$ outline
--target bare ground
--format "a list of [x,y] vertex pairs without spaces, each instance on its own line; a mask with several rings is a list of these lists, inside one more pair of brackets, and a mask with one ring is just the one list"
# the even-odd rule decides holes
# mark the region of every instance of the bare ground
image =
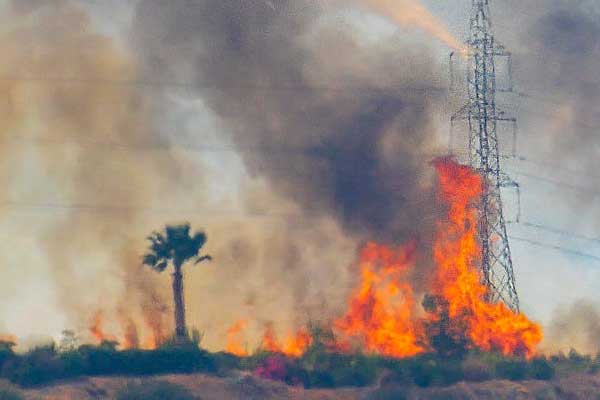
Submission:
[[46,399],[51,400],[96,400],[113,399],[119,388],[131,381],[143,381],[147,379],[157,379],[184,385],[202,400],[354,400],[468,400],[472,399],[497,400],[552,400],[556,399],[577,400],[600,400],[600,376],[582,375],[547,382],[537,381],[511,382],[507,381],[492,381],[481,383],[461,383],[445,388],[433,388],[427,389],[389,386],[354,389],[316,390],[307,390],[297,387],[290,387],[280,383],[259,379],[245,374],[224,378],[196,374],[194,375],[168,375],[150,378],[133,378],[111,377],[88,378],[25,391],[28,400]]

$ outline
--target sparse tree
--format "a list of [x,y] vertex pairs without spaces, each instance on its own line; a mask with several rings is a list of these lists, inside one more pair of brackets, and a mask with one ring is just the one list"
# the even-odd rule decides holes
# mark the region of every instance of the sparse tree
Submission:
[[62,330],[62,337],[58,347],[59,351],[63,353],[73,351],[77,349],[79,344],[79,339],[76,334],[73,330]]
[[147,252],[143,257],[143,264],[151,267],[158,272],[162,272],[167,268],[169,264],[173,264],[172,282],[174,301],[174,309],[176,330],[175,335],[177,339],[186,339],[188,335],[185,320],[185,311],[183,287],[183,279],[182,268],[185,263],[193,259],[195,264],[212,259],[210,256],[200,254],[202,248],[206,242],[207,238],[204,232],[195,232],[192,236],[190,233],[190,225],[186,223],[181,225],[166,225],[164,232],[153,232],[147,239],[151,242]]

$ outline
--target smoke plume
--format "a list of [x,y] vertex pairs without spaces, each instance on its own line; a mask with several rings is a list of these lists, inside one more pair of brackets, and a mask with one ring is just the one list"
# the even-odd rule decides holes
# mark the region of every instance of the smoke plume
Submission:
[[557,309],[551,322],[546,330],[545,335],[544,344],[545,350],[553,353],[558,351],[567,352],[572,348],[581,353],[596,354],[600,351],[600,310],[597,304],[584,300],[580,300],[569,306],[564,306]]
[[[598,170],[598,148],[590,144],[596,143],[597,128],[600,118],[596,105],[600,100],[600,73],[597,66],[600,62],[600,48],[596,39],[600,33],[600,8],[596,2],[585,0],[570,1],[562,0],[547,1],[511,2],[504,9],[512,15],[511,22],[502,21],[502,25],[512,33],[509,45],[514,48],[516,63],[515,77],[519,88],[526,96],[522,106],[525,122],[537,129],[525,137],[526,144],[533,144],[541,152],[546,152],[544,158],[562,165],[566,169],[572,169],[592,172]],[[561,175],[564,170],[553,171]],[[579,175],[585,179],[584,173]]]
[[426,90],[436,81],[438,72],[426,49],[404,48],[390,41],[376,45],[364,43],[351,31],[318,25],[322,18],[318,3],[305,1],[280,1],[276,2],[196,1],[193,6],[142,0],[136,12],[135,29],[136,48],[141,49],[146,76],[183,80],[188,76],[198,88],[197,94],[222,119],[251,174],[267,178],[276,191],[295,201],[308,213],[335,216],[348,230],[378,238],[400,241],[420,234],[426,220],[428,203],[423,181],[424,169],[423,154],[430,149],[433,128],[431,119],[432,107],[436,94]]
[[[105,308],[106,330],[141,343],[170,329],[169,275],[159,276],[138,266],[146,234],[166,223],[185,219],[208,233],[207,250],[216,261],[186,271],[186,298],[190,322],[205,331],[208,345],[221,346],[228,325],[244,318],[262,327],[273,319],[286,326],[304,324],[307,319],[326,319],[340,310],[357,273],[350,269],[358,244],[367,239],[397,244],[416,238],[424,249],[429,248],[437,211],[430,183],[432,153],[438,153],[436,115],[447,98],[439,86],[448,72],[425,43],[394,35],[370,41],[343,10],[360,6],[392,22],[421,29],[456,50],[464,46],[417,1],[204,0],[172,1],[140,0],[135,7],[129,43],[120,43],[97,32],[88,15],[74,2],[62,0],[48,4],[15,0],[0,39],[4,61],[0,67],[0,87],[7,104],[2,110],[2,177],[12,198],[35,207],[43,233],[35,232],[48,260],[48,275],[55,281],[57,302],[66,312],[66,324],[86,324],[93,318],[97,304]],[[527,29],[515,29],[516,76],[562,104],[566,118],[593,120],[597,85],[598,46],[593,43],[598,21],[582,4],[563,12],[566,1],[555,0],[549,10]],[[557,149],[589,142],[592,129],[578,129],[571,138],[557,138]],[[556,65],[537,72],[544,59],[556,59]],[[429,255],[423,254],[417,274],[423,276]],[[534,10],[533,5],[514,2],[515,9]],[[17,223],[19,231],[28,236],[27,225]],[[183,116],[174,104],[187,104]],[[545,81],[557,82],[556,88],[546,89]],[[570,62],[576,51],[580,64]],[[240,169],[234,180],[227,173]],[[525,56],[530,51],[543,57]]]
[[[252,189],[244,194],[245,210],[273,216],[283,210],[294,215],[277,223],[277,228],[252,227],[252,222],[234,230],[212,226],[213,242],[219,259],[224,260],[231,272],[218,271],[218,275],[234,274],[239,263],[246,295],[238,317],[261,321],[261,316],[280,315],[282,321],[327,317],[328,310],[339,308],[350,286],[347,267],[354,257],[357,242],[368,239],[399,243],[415,238],[427,243],[432,235],[432,216],[435,212],[428,176],[431,171],[427,155],[435,151],[433,112],[445,93],[435,89],[442,73],[426,46],[393,37],[374,43],[365,41],[352,25],[329,23],[340,3],[323,4],[310,1],[247,1],[231,0],[164,3],[149,0],[140,2],[136,8],[132,38],[144,79],[191,83],[194,96],[202,101],[219,120],[220,134],[215,143],[231,144],[239,155],[250,178],[263,181],[264,191]],[[424,9],[403,2],[401,9],[388,10],[389,3],[369,3],[380,13],[389,11],[396,22],[416,23],[416,14],[424,15]],[[447,34],[432,17],[428,21],[439,37]],[[203,304],[218,301],[213,297],[197,293]],[[210,137],[199,131],[198,138],[212,144]],[[403,10],[415,13],[411,18]]]
[[[127,146],[161,144],[161,135],[154,122],[151,90],[119,83],[137,80],[133,61],[115,41],[94,31],[92,21],[83,9],[68,0],[49,3],[31,1],[14,1],[7,6],[0,35],[0,51],[4,60],[0,68],[0,91],[5,99],[0,111],[2,122],[0,152],[6,165],[1,172],[5,188],[5,200],[14,207],[2,210],[7,233],[27,229],[23,237],[36,242],[41,254],[22,254],[19,263],[11,263],[3,275],[7,282],[44,280],[44,266],[53,292],[39,295],[55,300],[64,317],[63,328],[74,327],[80,329],[92,319],[92,314],[98,306],[116,314],[118,307],[132,307],[122,313],[135,314],[143,303],[162,301],[162,291],[152,276],[140,275],[129,281],[122,278],[138,268],[144,231],[139,232],[139,209],[160,198],[159,191],[168,190],[177,180],[179,168],[185,168],[185,161],[168,151],[129,151]],[[15,233],[12,246],[24,240]],[[29,275],[27,280],[19,277],[23,270]],[[136,304],[126,299],[139,296]]]
[[[597,238],[600,233],[600,215],[591,181],[597,183],[599,163],[597,140],[600,117],[597,105],[600,101],[600,49],[597,38],[600,33],[600,8],[598,2],[587,0],[536,0],[524,2],[514,1],[492,4],[498,38],[513,52],[515,86],[523,95],[517,99],[519,110],[519,154],[534,162],[512,163],[512,170],[542,177],[542,180],[520,175],[513,176],[521,183],[524,204],[522,219],[576,234]],[[521,263],[516,268],[521,298],[535,307],[538,313],[550,314],[551,310],[568,299],[569,304],[577,296],[595,296],[595,283],[589,283],[589,277],[594,275],[594,266],[588,264],[589,260],[541,247],[536,250],[523,246]],[[596,243],[538,230],[526,229],[519,236],[527,235],[537,241],[594,254]],[[555,322],[549,325],[547,345],[554,348],[568,346],[565,340],[560,339]],[[554,270],[553,278],[544,283],[536,265],[544,264],[546,271]],[[581,338],[586,336],[578,310],[588,307],[580,304],[574,308],[573,318],[580,321],[574,324],[582,329]],[[540,198],[553,198],[553,205],[549,210],[537,207]],[[577,328],[569,328],[567,323],[564,337],[571,337]],[[597,317],[597,312],[589,312],[590,321]],[[582,348],[592,350],[592,346],[584,344]]]

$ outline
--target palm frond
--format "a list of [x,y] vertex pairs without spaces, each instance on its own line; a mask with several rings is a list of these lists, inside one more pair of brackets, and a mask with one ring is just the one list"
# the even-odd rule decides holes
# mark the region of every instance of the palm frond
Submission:
[[188,223],[177,225],[169,225],[165,226],[166,240],[169,243],[175,243],[189,239],[190,224]]
[[168,264],[167,260],[164,260],[154,265],[153,268],[154,269],[159,272],[162,272],[167,268]]
[[157,232],[153,232],[152,234],[147,237],[147,238],[151,243],[149,247],[150,251],[160,258],[169,258],[170,248],[168,241],[162,234]]
[[179,267],[188,260],[195,259],[195,263],[197,264],[203,261],[209,261],[213,259],[208,255],[200,256],[200,252],[207,240],[206,234],[201,231],[196,232],[190,236],[191,225],[188,223],[178,225],[166,225],[163,232],[153,232],[146,238],[150,243],[148,247],[148,252],[143,257],[143,264],[150,266],[158,271],[164,271],[170,262]]
[[152,267],[157,264],[158,260],[158,257],[154,254],[152,254],[148,253],[150,254],[145,254],[142,259],[142,264],[145,265]]
[[198,264],[204,261],[212,261],[212,257],[209,255],[203,255],[205,256],[198,257],[195,262],[194,264]]
[[198,249],[202,248],[206,242],[207,238],[205,233],[201,231],[197,231],[194,235],[191,239],[191,240]]

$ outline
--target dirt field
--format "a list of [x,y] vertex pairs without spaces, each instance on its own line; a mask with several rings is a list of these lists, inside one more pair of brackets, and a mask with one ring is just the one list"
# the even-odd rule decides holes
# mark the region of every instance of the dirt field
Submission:
[[222,378],[199,375],[172,375],[150,378],[88,378],[25,391],[28,400],[46,399],[51,400],[64,400],[68,399],[85,400],[113,399],[118,389],[128,382],[155,379],[168,381],[185,386],[202,400],[364,400],[460,400],[464,399],[505,400],[551,400],[555,399],[584,400],[600,400],[600,376],[575,376],[565,379],[547,382],[527,381],[517,383],[505,381],[493,381],[482,383],[462,383],[446,388],[421,389],[396,386],[387,386],[357,389],[317,390],[306,390],[256,378],[242,373],[234,377]]

